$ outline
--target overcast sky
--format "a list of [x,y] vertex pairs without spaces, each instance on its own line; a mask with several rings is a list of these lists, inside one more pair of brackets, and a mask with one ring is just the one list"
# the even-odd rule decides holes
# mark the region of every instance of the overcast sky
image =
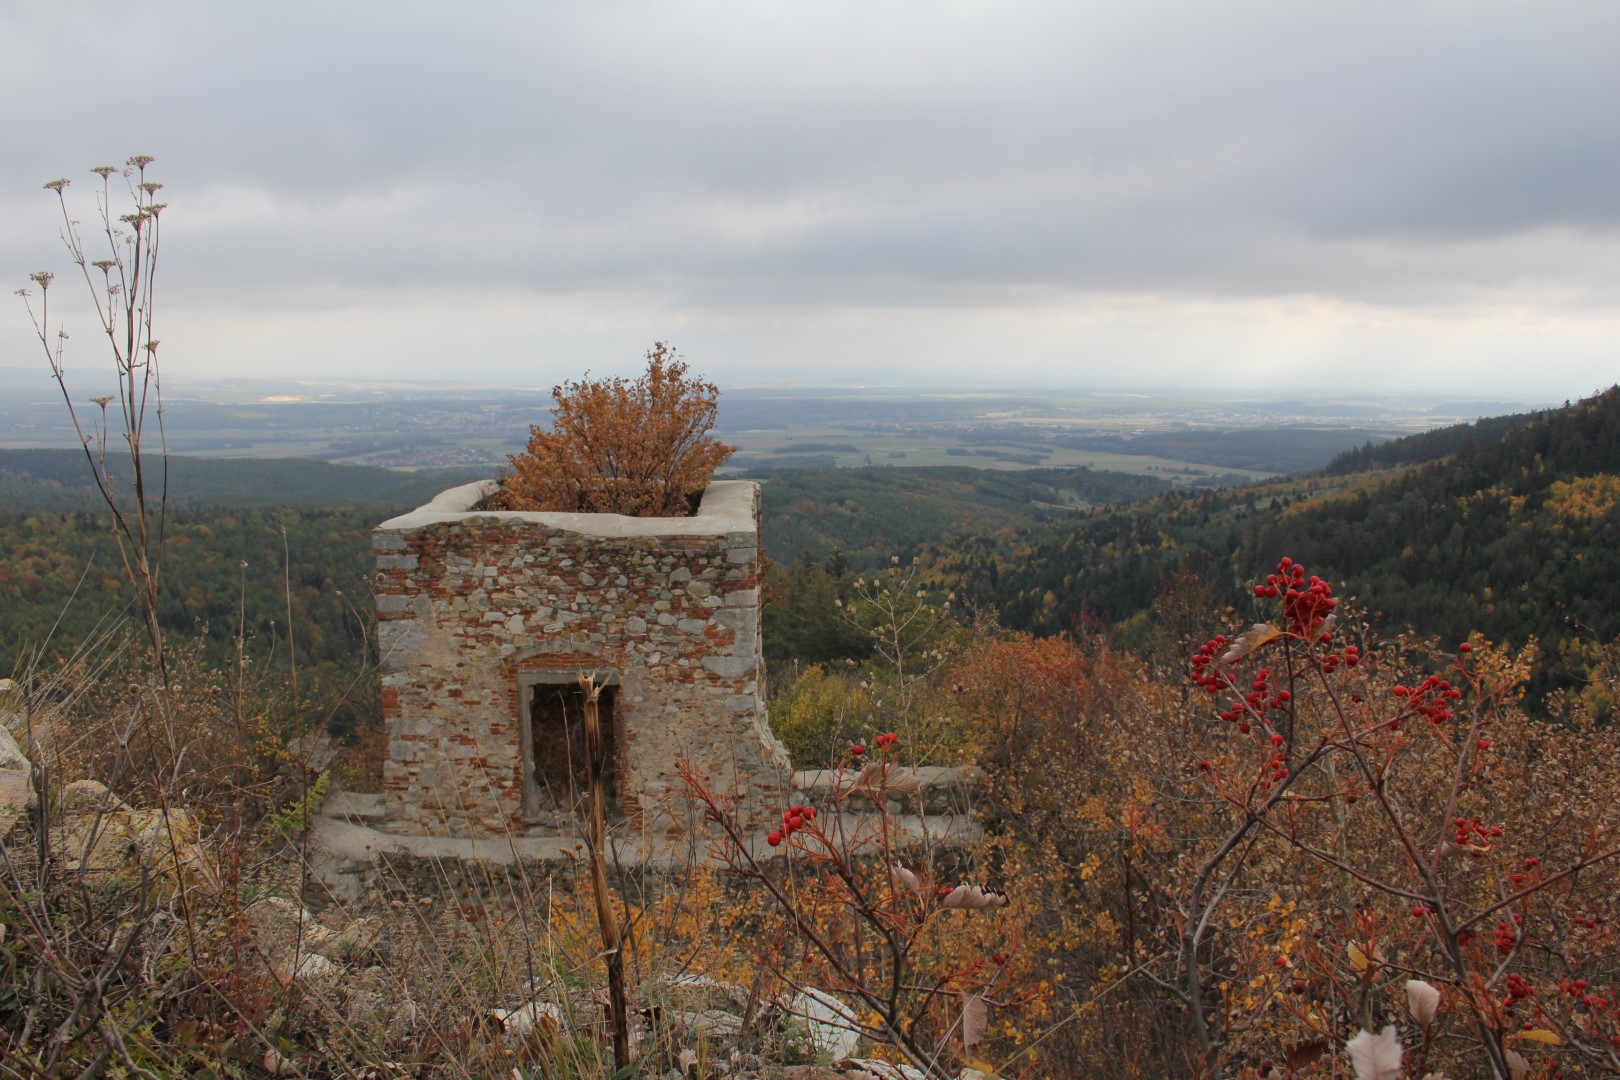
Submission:
[[[46,179],[68,175],[80,217],[93,217],[91,166],[151,153],[167,199],[158,326],[170,380],[248,374],[407,376],[548,384],[584,372],[633,371],[653,339],[672,339],[697,369],[728,383],[785,379],[1266,388],[1508,394],[1550,400],[1586,394],[1620,377],[1620,5],[1612,2],[1100,2],[1015,0],[425,3],[30,2],[0,4],[0,273],[0,366],[36,362],[16,289],[37,268],[67,276]],[[73,360],[99,361],[90,327],[68,317]]]

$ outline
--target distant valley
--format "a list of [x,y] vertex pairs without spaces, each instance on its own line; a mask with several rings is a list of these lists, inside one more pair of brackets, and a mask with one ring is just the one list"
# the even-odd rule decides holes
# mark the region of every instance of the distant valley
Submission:
[[[1432,399],[1360,398],[1269,401],[1242,397],[1017,391],[1001,393],[925,387],[731,387],[721,393],[718,435],[740,448],[729,471],[813,467],[966,465],[997,469],[1086,467],[1150,475],[1184,486],[1224,485],[1321,467],[1342,450],[1485,416],[1525,410],[1526,403]],[[168,447],[175,455],[227,458],[294,458],[395,469],[498,468],[550,411],[548,387],[230,380],[170,387],[165,408]],[[42,369],[0,368],[0,449],[72,448],[78,445],[58,387]],[[93,396],[112,392],[92,375],[87,383],[69,383],[87,432],[94,434]]]

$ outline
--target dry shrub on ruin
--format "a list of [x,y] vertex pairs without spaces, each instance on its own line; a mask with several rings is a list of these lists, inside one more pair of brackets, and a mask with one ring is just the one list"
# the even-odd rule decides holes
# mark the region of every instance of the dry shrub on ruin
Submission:
[[692,374],[669,343],[657,342],[647,354],[647,370],[637,379],[584,380],[553,387],[554,408],[550,430],[534,425],[524,453],[511,456],[512,473],[505,481],[500,503],[513,510],[613,513],[635,516],[683,516],[691,512],[691,497],[704,489],[715,469],[736,450],[709,436],[716,420],[718,387]]

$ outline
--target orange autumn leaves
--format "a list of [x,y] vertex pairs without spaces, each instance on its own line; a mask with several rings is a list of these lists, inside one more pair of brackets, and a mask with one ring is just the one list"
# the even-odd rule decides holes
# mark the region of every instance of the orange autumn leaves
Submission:
[[513,510],[620,514],[639,517],[688,515],[713,473],[735,450],[710,436],[717,416],[718,387],[692,374],[671,345],[658,341],[647,355],[647,370],[633,382],[620,378],[568,382],[553,388],[554,407],[550,430],[534,425],[524,453],[510,456],[512,470],[498,499],[501,508]]

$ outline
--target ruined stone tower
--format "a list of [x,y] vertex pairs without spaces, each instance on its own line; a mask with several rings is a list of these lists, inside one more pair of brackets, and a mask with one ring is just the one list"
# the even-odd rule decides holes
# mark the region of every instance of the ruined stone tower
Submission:
[[676,518],[636,518],[605,514],[474,511],[495,489],[492,481],[451,489],[410,514],[385,522],[373,531],[384,716],[389,744],[384,776],[385,832],[422,835],[552,835],[569,828],[584,792],[581,673],[606,687],[601,698],[612,814],[636,828],[669,829],[682,813],[664,799],[675,761],[688,760],[721,790],[738,792],[745,808],[769,806],[789,783],[788,758],[766,722],[759,628],[760,606],[759,492],[753,482],[715,481],[706,490],[696,516]]

